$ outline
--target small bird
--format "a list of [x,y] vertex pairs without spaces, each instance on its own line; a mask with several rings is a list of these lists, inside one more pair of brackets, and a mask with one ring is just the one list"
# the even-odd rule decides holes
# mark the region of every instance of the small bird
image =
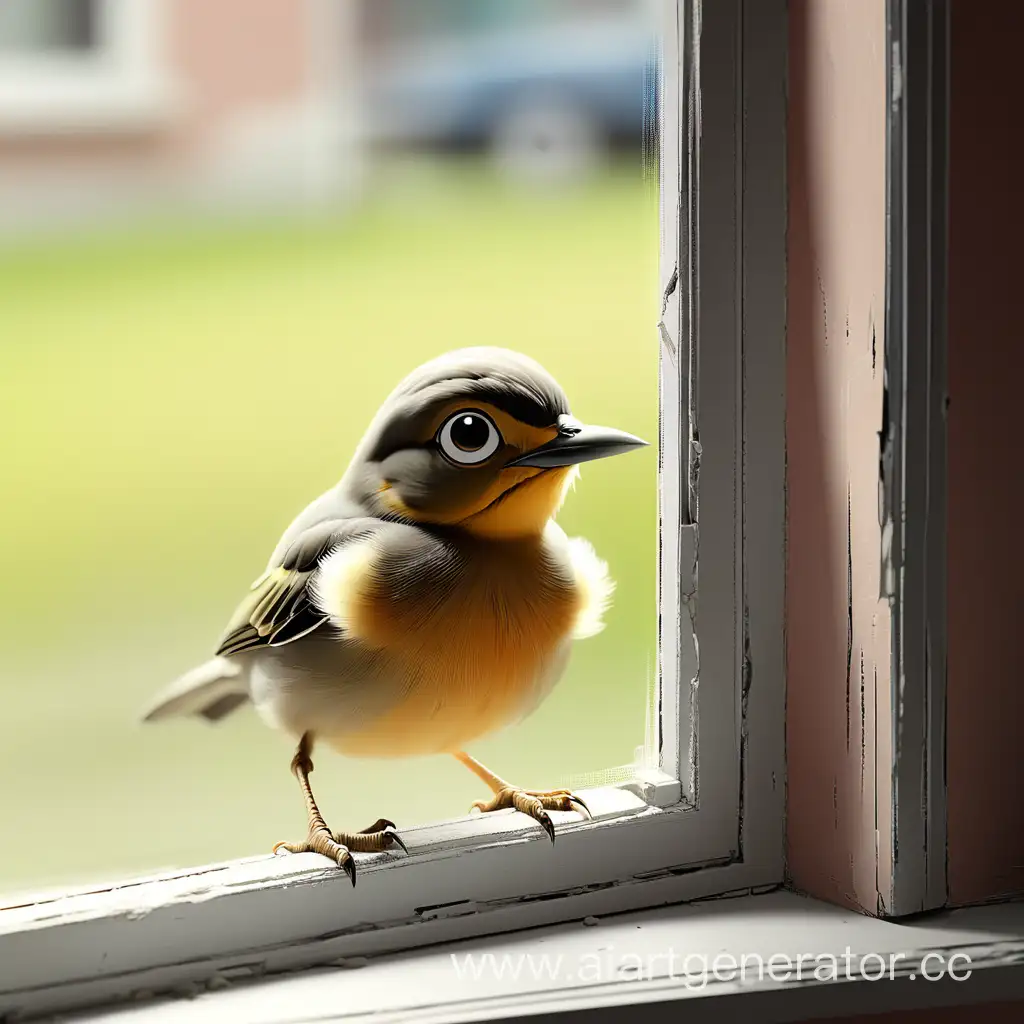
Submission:
[[377,852],[402,843],[393,822],[382,818],[361,832],[332,832],[318,809],[309,781],[315,739],[348,756],[390,757],[451,753],[487,785],[493,795],[472,805],[484,813],[510,807],[533,817],[555,841],[549,809],[590,811],[569,789],[526,790],[506,782],[464,751],[473,740],[526,717],[546,698],[566,668],[572,641],[600,632],[614,585],[605,566],[585,539],[568,537],[553,520],[583,462],[629,451],[648,443],[620,430],[584,425],[571,415],[566,394],[549,373],[531,358],[506,349],[478,347],[453,351],[419,367],[401,382],[376,414],[339,483],[309,505],[286,530],[264,570],[230,619],[212,658],[164,689],[143,716],[146,722],[191,715],[215,722],[249,701],[265,721],[298,741],[291,767],[305,798],[309,828],[305,841],[279,843],[273,848],[327,855],[356,880],[355,852]]

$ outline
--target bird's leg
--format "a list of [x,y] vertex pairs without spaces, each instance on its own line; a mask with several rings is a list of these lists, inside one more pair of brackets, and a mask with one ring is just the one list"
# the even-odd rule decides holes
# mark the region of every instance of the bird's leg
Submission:
[[291,763],[291,770],[298,780],[306,802],[308,821],[308,837],[301,843],[281,842],[274,845],[273,852],[283,849],[292,853],[315,852],[330,858],[346,871],[354,887],[356,880],[356,869],[352,852],[380,852],[394,844],[407,849],[394,831],[394,823],[386,819],[379,819],[367,829],[357,833],[332,832],[327,826],[318,807],[309,782],[309,775],[313,769],[311,757],[313,738],[312,733],[304,733]]
[[548,814],[548,810],[581,811],[589,818],[590,812],[583,800],[567,789],[541,790],[525,790],[509,783],[491,771],[470,755],[461,751],[454,754],[455,758],[486,783],[495,795],[488,801],[480,800],[473,802],[473,808],[485,812],[508,808],[513,808],[534,818],[545,830],[553,843],[555,838],[554,827]]

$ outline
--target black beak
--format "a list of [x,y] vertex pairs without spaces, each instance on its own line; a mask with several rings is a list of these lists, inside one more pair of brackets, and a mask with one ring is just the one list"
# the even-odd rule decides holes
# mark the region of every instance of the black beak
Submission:
[[545,468],[562,467],[621,454],[648,443],[628,433],[611,428],[583,425],[567,416],[559,419],[559,436],[507,463],[506,467],[530,467]]

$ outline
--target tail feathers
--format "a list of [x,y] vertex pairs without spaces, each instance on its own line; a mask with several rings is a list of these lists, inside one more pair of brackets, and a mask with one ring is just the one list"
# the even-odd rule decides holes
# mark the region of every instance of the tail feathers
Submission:
[[247,682],[240,663],[223,657],[217,657],[198,666],[180,677],[162,691],[142,716],[142,721],[158,721],[177,716],[198,715],[210,721],[217,721],[248,700]]

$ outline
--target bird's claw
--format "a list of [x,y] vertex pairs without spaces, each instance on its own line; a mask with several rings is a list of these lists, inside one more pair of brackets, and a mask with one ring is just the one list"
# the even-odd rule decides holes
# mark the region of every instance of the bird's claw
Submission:
[[359,832],[364,835],[397,828],[394,822],[385,818],[379,818],[371,825]]
[[497,792],[490,801],[479,800],[474,802],[470,811],[488,812],[506,808],[512,808],[530,816],[543,828],[553,844],[555,840],[555,829],[548,813],[549,810],[580,811],[589,819],[593,817],[588,806],[583,800],[568,790],[562,789],[546,791],[524,790],[513,787],[504,787]]
[[356,885],[356,866],[354,858],[349,853],[347,857],[339,861],[339,865],[346,873],[350,879],[353,889]]
[[579,806],[588,819],[592,819],[593,815],[588,806],[581,798],[574,794],[567,794],[568,798],[571,803]]
[[533,816],[545,830],[553,846],[555,842],[555,835],[554,826],[548,814],[543,810],[538,810]]
[[312,830],[302,843],[280,842],[273,847],[274,854],[283,849],[291,853],[314,852],[329,858],[345,871],[354,887],[358,873],[353,852],[380,852],[396,844],[408,855],[408,849],[397,833],[395,824],[387,819],[380,819],[372,825],[357,833],[330,832],[323,826]]
[[394,825],[390,825],[383,830],[386,846],[397,845],[407,856],[409,852],[407,847],[395,829]]
[[391,830],[387,830],[386,834],[388,835],[390,844],[396,845],[407,855],[409,854],[409,850],[403,841],[397,833]]
[[290,853],[315,852],[332,860],[346,871],[354,887],[356,880],[356,868],[351,852],[338,835],[330,833],[325,827],[318,827],[311,830],[304,842],[279,842],[275,844],[272,851],[275,855],[282,849]]
[[389,819],[381,818],[362,831],[358,835],[380,835],[385,849],[390,846],[396,845],[408,854],[408,849],[398,833],[396,824]]

